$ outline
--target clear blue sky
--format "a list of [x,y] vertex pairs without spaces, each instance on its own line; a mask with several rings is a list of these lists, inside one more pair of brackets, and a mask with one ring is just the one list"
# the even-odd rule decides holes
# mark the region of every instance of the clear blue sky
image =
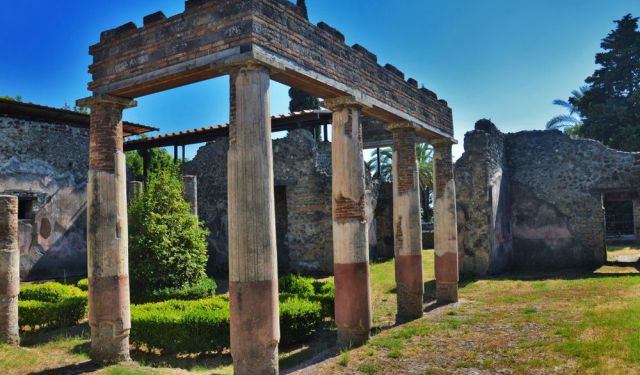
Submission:
[[[629,13],[640,16],[640,1],[635,0],[368,0],[307,0],[311,22],[324,21],[345,33],[348,44],[359,43],[378,55],[379,63],[391,63],[448,101],[453,110],[456,137],[461,141],[454,153],[459,156],[464,133],[472,128],[476,120],[485,117],[492,119],[503,131],[543,128],[546,121],[563,110],[550,104],[556,98],[565,99],[595,69],[594,60],[600,41],[614,26],[613,21]],[[74,1],[30,0],[26,1],[3,1],[0,5],[0,95],[20,95],[27,101],[52,106],[62,106],[89,95],[85,85],[91,80],[86,68],[91,62],[87,47],[97,42],[101,31],[132,21],[141,24],[143,16],[161,9],[168,17],[183,10],[182,0],[137,1],[111,0]],[[228,79],[219,78],[139,99],[139,107],[125,112],[125,119],[159,127],[163,133],[226,122],[228,118]],[[288,112],[287,87],[274,83],[272,87],[272,113]],[[193,156],[194,147],[188,153]]]

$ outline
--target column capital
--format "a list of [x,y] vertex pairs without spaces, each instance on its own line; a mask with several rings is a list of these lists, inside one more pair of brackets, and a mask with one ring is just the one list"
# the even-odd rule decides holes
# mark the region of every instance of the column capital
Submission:
[[451,139],[445,138],[438,138],[430,141],[430,144],[434,146],[434,148],[437,147],[451,147],[457,142],[452,141]]
[[413,122],[409,121],[400,121],[402,122],[386,123],[384,125],[384,129],[389,132],[393,132],[397,130],[404,129],[416,130],[414,125]]
[[95,94],[92,96],[76,100],[76,105],[80,107],[92,107],[105,104],[113,104],[121,106],[123,109],[137,107],[137,103],[134,99],[120,97],[107,94]]
[[370,106],[357,99],[353,96],[341,96],[343,97],[338,97],[326,99],[321,103],[322,106],[329,109],[333,111],[339,110],[343,108],[348,108],[348,107],[361,109],[366,107],[370,107]]
[[234,64],[225,70],[226,73],[230,75],[238,73],[243,70],[248,71],[256,70],[269,72],[269,76],[278,70],[274,68],[255,60],[251,60],[243,62]]

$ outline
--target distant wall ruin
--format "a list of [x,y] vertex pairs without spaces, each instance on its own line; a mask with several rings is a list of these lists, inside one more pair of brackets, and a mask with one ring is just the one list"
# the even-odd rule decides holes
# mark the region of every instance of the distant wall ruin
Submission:
[[86,196],[89,138],[89,129],[68,124],[29,120],[0,116],[0,169],[0,193],[19,196],[19,225],[20,275],[23,280],[44,279],[86,274]]
[[461,273],[471,275],[484,275],[500,273],[513,268],[532,269],[598,264],[606,261],[605,224],[603,195],[623,193],[636,197],[640,188],[640,153],[630,153],[613,150],[593,140],[573,140],[559,131],[527,131],[503,134],[488,120],[480,120],[474,130],[465,135],[465,151],[454,167],[457,190],[459,249],[462,264]]
[[[318,143],[307,130],[289,131],[287,137],[272,140],[273,145],[276,228],[279,272],[287,272],[331,274],[333,270],[331,174],[331,142]],[[199,217],[210,231],[208,242],[210,272],[225,272],[228,266],[227,207],[227,159],[228,141],[223,137],[200,148],[195,158],[183,166],[182,173],[198,176],[198,209]],[[368,183],[366,214],[370,233],[370,253],[372,259],[393,256],[393,248],[388,248],[388,236],[392,236],[392,222],[390,210],[376,210],[379,184]],[[391,195],[390,189],[379,189]],[[385,199],[390,202],[390,197]]]

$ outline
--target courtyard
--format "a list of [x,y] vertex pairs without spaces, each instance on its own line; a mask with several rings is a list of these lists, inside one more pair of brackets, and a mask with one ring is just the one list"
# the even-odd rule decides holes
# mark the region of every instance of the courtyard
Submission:
[[[317,374],[400,373],[435,374],[445,373],[474,374],[632,373],[640,371],[640,343],[636,334],[640,326],[640,271],[637,265],[607,265],[593,269],[566,269],[543,273],[513,273],[494,278],[462,281],[459,303],[440,306],[427,297],[425,317],[407,324],[395,326],[395,282],[393,278],[393,260],[371,265],[375,333],[370,342],[362,347],[338,352],[332,349],[336,331],[328,330],[312,341],[297,347],[281,349],[280,364],[283,373]],[[86,323],[71,328],[38,334],[25,334],[22,348],[1,347],[0,356],[0,370],[7,374],[43,373],[50,374],[83,373],[112,374],[158,374],[201,373],[232,374],[231,359],[229,353],[171,357],[149,354],[142,350],[132,352],[133,363],[98,369],[89,362],[89,332]],[[425,250],[423,254],[425,285],[428,296],[433,292],[433,250]],[[622,251],[626,253],[640,253],[640,246],[629,246],[622,249],[615,248],[609,251],[610,256]]]

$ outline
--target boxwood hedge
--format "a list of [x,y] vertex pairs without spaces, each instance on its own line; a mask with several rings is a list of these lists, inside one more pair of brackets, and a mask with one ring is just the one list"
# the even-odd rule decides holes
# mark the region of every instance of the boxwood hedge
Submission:
[[28,285],[21,287],[19,298],[19,324],[21,328],[30,327],[31,329],[54,328],[70,326],[75,324],[86,316],[87,310],[87,294],[78,288],[73,286],[65,285],[53,282]]

